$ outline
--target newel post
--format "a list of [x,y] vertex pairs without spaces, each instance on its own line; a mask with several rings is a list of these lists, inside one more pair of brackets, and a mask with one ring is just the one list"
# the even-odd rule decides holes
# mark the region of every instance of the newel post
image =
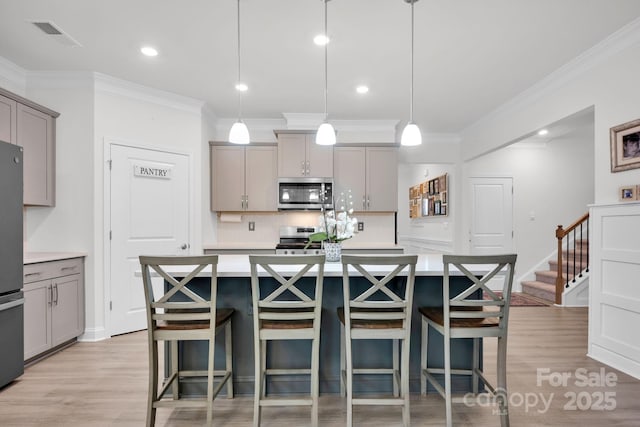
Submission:
[[562,294],[564,286],[564,280],[562,272],[563,255],[562,254],[562,241],[565,235],[562,225],[558,225],[556,230],[557,246],[557,273],[555,295],[555,304],[561,304]]

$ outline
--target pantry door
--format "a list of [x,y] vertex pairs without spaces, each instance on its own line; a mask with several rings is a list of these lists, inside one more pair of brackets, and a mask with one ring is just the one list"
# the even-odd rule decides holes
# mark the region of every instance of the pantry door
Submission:
[[[108,299],[109,335],[115,335],[147,328],[142,280],[139,274],[139,255],[176,255],[189,253],[189,193],[189,156],[172,152],[112,143],[108,147],[108,157],[110,188],[108,218],[109,259],[108,272],[109,284],[105,284],[105,294]],[[157,280],[153,287],[162,287],[162,280]]]

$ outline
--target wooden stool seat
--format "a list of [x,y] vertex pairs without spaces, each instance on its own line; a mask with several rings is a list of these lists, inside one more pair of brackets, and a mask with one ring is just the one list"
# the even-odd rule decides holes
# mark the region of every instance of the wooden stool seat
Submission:
[[[353,319],[350,326],[354,329],[395,329],[402,328],[402,320],[396,320],[398,319],[390,320],[366,319]],[[342,325],[346,324],[345,323],[344,307],[337,307],[337,313],[338,317]],[[354,312],[358,311],[357,309],[353,309]]]
[[[499,317],[481,317],[479,318],[451,318],[450,323],[451,327],[460,328],[493,327],[498,327],[500,322]],[[444,327],[445,322],[444,317],[444,311],[442,307],[419,307],[418,309],[421,314],[432,321]],[[460,307],[455,310],[464,311],[468,311],[475,310],[473,311],[483,310],[474,308],[466,309]],[[490,312],[489,310],[485,310],[483,311]]]
[[[173,320],[171,321],[158,321],[157,325],[157,329],[162,330],[181,330],[204,329],[209,329],[210,325],[210,320],[182,321]],[[216,328],[221,326],[231,319],[231,317],[235,311],[233,308],[221,308],[217,309],[215,322]],[[178,309],[174,309],[170,312],[177,313],[194,312],[190,310],[188,311]],[[203,313],[207,311],[199,311]]]

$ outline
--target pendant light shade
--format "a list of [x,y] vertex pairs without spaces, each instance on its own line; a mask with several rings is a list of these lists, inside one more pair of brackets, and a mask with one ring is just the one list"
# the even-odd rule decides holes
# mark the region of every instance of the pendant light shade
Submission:
[[416,124],[410,121],[405,127],[402,133],[401,138],[401,145],[406,146],[414,146],[422,144],[422,139],[420,130]]
[[[327,85],[327,50],[328,42],[324,44],[324,75],[325,79],[324,94],[324,122],[319,127],[316,134],[316,144],[321,145],[336,145],[336,135],[333,127],[327,120],[327,91],[328,93]],[[323,0],[324,4],[324,34],[328,40],[327,25],[327,4],[329,0]]]
[[242,84],[241,78],[240,41],[240,0],[237,0],[237,61],[238,77],[236,86],[236,90],[238,90],[238,119],[232,126],[229,133],[229,142],[236,144],[243,144],[245,145],[250,143],[250,137],[248,129],[246,125],[241,119],[242,113],[242,91],[237,88],[243,86],[244,86],[246,91],[246,85]]
[[410,118],[408,123],[404,129],[401,136],[401,146],[413,146],[420,145],[422,142],[421,134],[420,130],[413,120],[413,103],[414,69],[414,3],[418,0],[403,0],[406,2],[411,4],[411,75],[410,98]]
[[336,144],[336,136],[335,131],[332,125],[325,121],[319,127],[317,131],[315,140],[316,144],[321,145],[332,145]]
[[241,144],[245,145],[250,143],[250,138],[249,131],[245,123],[239,120],[233,124],[230,130],[229,135],[229,142],[236,144]]

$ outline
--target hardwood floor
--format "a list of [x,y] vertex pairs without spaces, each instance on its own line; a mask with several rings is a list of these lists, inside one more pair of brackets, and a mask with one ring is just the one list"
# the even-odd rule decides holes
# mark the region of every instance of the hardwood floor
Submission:
[[[510,312],[508,376],[511,405],[511,425],[516,426],[639,426],[640,416],[640,381],[586,357],[587,339],[587,308],[515,307]],[[27,369],[21,378],[0,391],[0,426],[144,426],[147,389],[147,364],[146,331],[116,337],[99,343],[79,343]],[[252,425],[253,400],[250,396],[232,399],[219,398],[215,404],[214,425],[232,427]],[[411,398],[412,426],[444,426],[444,402],[436,393]],[[354,409],[355,425],[387,427],[401,425],[400,409],[385,407],[359,408]],[[469,406],[454,403],[454,424],[458,426],[499,426],[499,418],[492,414],[492,407]],[[263,426],[307,426],[310,418],[308,408],[266,408],[263,413]],[[204,424],[205,410],[180,410],[158,409],[157,426],[198,426]],[[320,400],[320,426],[342,426],[346,423],[345,403],[339,396],[325,395]],[[617,377],[614,386],[584,385],[575,372],[580,368],[596,379],[601,378],[601,368],[606,375]],[[547,369],[553,380],[563,373],[571,374],[564,385],[553,386],[547,379],[537,384],[537,369]],[[488,373],[495,359],[495,341],[489,340],[484,347]],[[591,410],[592,405],[615,406],[614,410]],[[552,402],[546,410],[541,399]]]

